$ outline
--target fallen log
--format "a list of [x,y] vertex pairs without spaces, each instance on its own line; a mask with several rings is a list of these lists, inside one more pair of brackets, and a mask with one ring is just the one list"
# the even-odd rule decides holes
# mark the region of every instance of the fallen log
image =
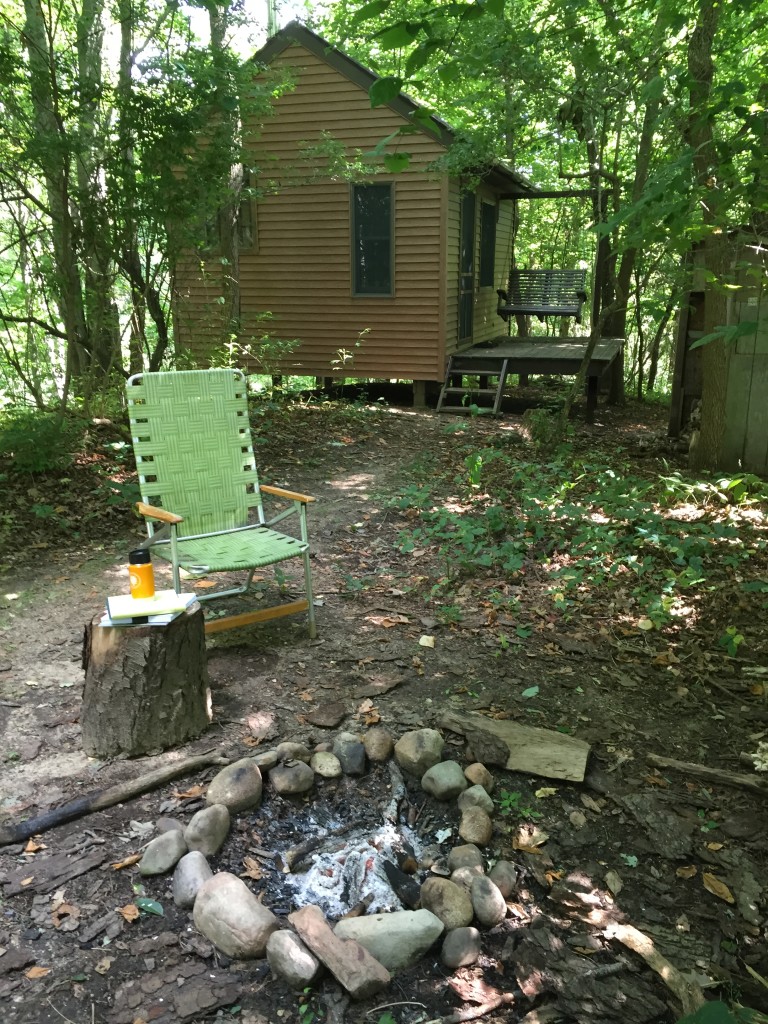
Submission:
[[768,797],[768,782],[753,775],[732,772],[727,770],[714,768],[696,763],[686,762],[653,754],[647,754],[646,761],[655,767],[671,769],[712,782],[718,782],[725,785],[749,789]]
[[687,979],[660,953],[656,949],[652,940],[642,932],[633,926],[619,923],[611,923],[602,931],[606,938],[615,939],[640,956],[651,969],[657,973],[681,1005],[684,1017],[692,1014],[702,1006],[706,1000],[700,987],[694,982]]
[[16,825],[0,825],[0,847],[26,841],[33,836],[60,825],[140,796],[187,774],[215,765],[226,766],[231,760],[210,751],[155,770],[137,778],[120,783],[106,789],[95,791]]

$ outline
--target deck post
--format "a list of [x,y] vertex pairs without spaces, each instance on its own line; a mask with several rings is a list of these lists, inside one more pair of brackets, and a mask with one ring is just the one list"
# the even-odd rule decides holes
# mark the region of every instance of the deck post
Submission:
[[422,409],[426,407],[426,381],[422,380],[415,380],[412,382],[413,392],[413,407],[416,408]]
[[586,416],[586,422],[590,424],[594,423],[595,410],[598,404],[599,382],[600,378],[594,374],[587,377],[587,393]]
[[625,401],[624,376],[624,346],[610,365],[610,382],[608,398],[609,404],[616,405],[624,405]]

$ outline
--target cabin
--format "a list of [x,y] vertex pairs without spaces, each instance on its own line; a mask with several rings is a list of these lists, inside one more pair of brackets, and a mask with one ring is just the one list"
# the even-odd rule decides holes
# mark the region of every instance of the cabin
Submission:
[[[450,355],[496,338],[504,328],[497,314],[497,290],[508,282],[516,218],[515,198],[535,191],[523,176],[498,163],[474,177],[471,191],[439,165],[456,141],[452,130],[402,93],[372,109],[368,90],[378,77],[305,27],[294,22],[275,35],[253,59],[255,75],[267,73],[292,83],[272,100],[272,114],[253,126],[243,161],[259,199],[246,199],[241,206],[238,261],[240,342],[243,351],[267,329],[274,342],[267,372],[323,377],[358,377],[409,380],[416,382],[443,381]],[[221,265],[214,247],[203,255],[189,252],[176,264],[174,290],[176,343],[199,365],[206,365],[222,336],[220,317]],[[377,148],[389,156],[406,151],[411,161],[398,173],[367,156]],[[334,169],[334,152],[363,167],[354,175]]]
[[696,345],[704,336],[707,304],[710,295],[700,249],[691,254],[691,286],[683,300],[679,314],[668,434],[675,437],[692,426],[695,445],[699,423],[697,408],[701,404],[700,416],[708,418],[707,428],[712,436],[711,468],[768,475],[768,289],[765,282],[768,269],[768,242],[745,229],[729,233],[732,280],[729,285],[724,326],[731,335],[707,343],[721,348],[717,379],[706,389],[703,371],[703,348]]

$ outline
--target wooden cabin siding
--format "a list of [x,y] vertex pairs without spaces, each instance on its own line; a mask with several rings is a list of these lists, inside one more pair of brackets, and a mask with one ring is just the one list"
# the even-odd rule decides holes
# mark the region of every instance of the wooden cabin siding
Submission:
[[174,327],[177,343],[203,365],[210,364],[211,358],[223,344],[226,332],[219,299],[222,294],[222,265],[212,260],[204,261],[192,253],[177,260],[174,271],[173,301]]
[[[460,183],[434,167],[453,139],[448,129],[434,121],[435,134],[421,130],[390,141],[387,152],[407,151],[412,157],[408,168],[398,174],[374,173],[360,182],[391,183],[393,191],[393,295],[354,295],[351,177],[360,181],[367,154],[409,121],[415,107],[403,96],[372,110],[366,85],[373,77],[299,25],[268,43],[262,54],[270,69],[253,71],[276,82],[271,114],[246,118],[243,162],[260,199],[251,201],[252,245],[241,245],[237,263],[242,347],[258,350],[266,332],[276,343],[261,365],[252,361],[251,368],[292,374],[436,380],[443,378],[448,354],[500,333],[495,310],[497,281],[474,292],[474,337],[459,342]],[[196,252],[179,260],[175,269],[175,327],[177,344],[202,365],[209,363],[212,350],[228,341],[219,303],[222,268],[216,252],[201,258]],[[500,211],[497,230],[495,276],[500,280],[506,275],[512,214],[510,203],[498,203],[498,191],[510,191],[510,181],[496,169],[494,185],[480,185],[478,199],[491,199]],[[481,202],[477,202],[475,239],[479,258]],[[353,175],[338,158],[340,153],[358,165]]]
[[446,240],[446,257],[444,269],[446,280],[446,326],[445,330],[446,346],[446,355],[450,355],[459,350],[459,282],[461,202],[461,189],[457,179],[450,179],[446,181],[447,201]]
[[[267,310],[273,315],[268,328],[274,338],[299,340],[300,345],[279,364],[283,373],[436,379],[442,374],[444,346],[440,315],[441,269],[444,264],[442,214],[444,178],[428,166],[446,151],[438,141],[423,133],[405,136],[398,145],[412,154],[410,169],[397,175],[377,174],[370,181],[394,184],[394,296],[352,296],[351,184],[328,177],[323,159],[307,152],[307,147],[323,146],[324,133],[343,144],[347,157],[370,150],[405,121],[387,106],[371,109],[367,93],[303,47],[293,44],[273,60],[272,67],[279,73],[289,71],[297,84],[274,101],[274,115],[253,131],[255,142],[245,161],[255,164],[258,185],[273,181],[277,190],[254,204],[256,246],[240,252],[241,342],[247,343],[251,334],[262,333],[256,317]],[[342,349],[353,357],[342,371],[338,365]]]

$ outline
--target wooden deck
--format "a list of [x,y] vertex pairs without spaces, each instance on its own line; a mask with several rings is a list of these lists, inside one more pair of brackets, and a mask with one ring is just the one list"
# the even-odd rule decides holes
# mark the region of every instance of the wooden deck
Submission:
[[[499,372],[504,361],[508,360],[508,372],[514,374],[530,374],[577,375],[587,345],[586,341],[571,339],[533,339],[503,336],[490,343],[475,346],[454,355],[453,368],[468,373],[490,373]],[[598,342],[589,365],[587,376],[599,378],[621,353],[624,345],[623,339],[610,338]]]
[[[494,412],[498,411],[508,375],[517,375],[524,378],[531,374],[546,374],[566,376],[577,374],[587,347],[587,341],[570,338],[560,339],[537,339],[504,336],[456,353],[451,357],[447,377],[437,409],[445,411],[460,411],[460,406],[443,406],[447,395],[461,393],[463,389],[462,380],[463,375],[478,375],[486,378],[478,393],[494,396]],[[606,338],[599,341],[592,355],[587,371],[587,417],[591,422],[597,402],[600,380],[610,369],[612,385],[609,400],[621,400],[624,340],[617,338]],[[497,387],[487,387],[487,377],[498,378]]]

